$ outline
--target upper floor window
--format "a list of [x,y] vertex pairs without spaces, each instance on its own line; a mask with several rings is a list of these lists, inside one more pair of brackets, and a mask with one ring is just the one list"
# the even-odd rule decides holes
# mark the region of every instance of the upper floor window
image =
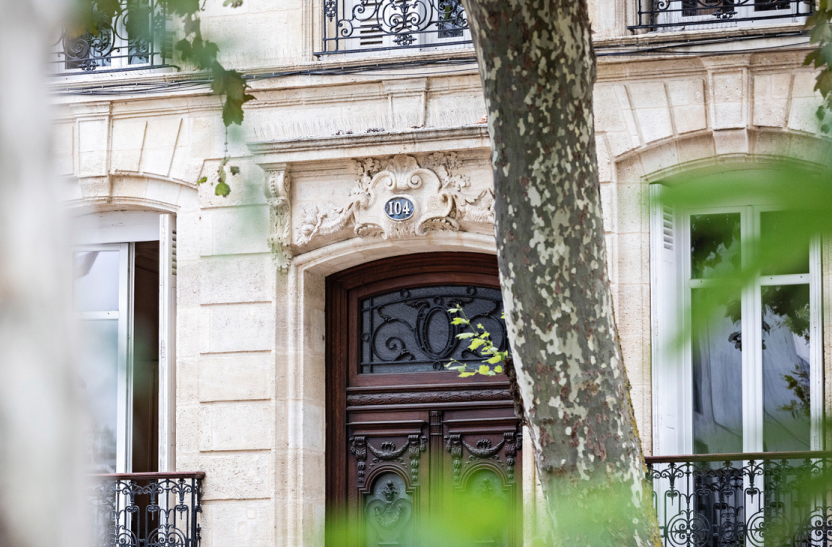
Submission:
[[170,56],[169,37],[167,30],[167,18],[164,7],[156,0],[119,0],[120,8],[112,18],[93,1],[92,12],[97,28],[80,33],[65,29],[53,46],[53,64],[55,72],[62,73],[129,70],[162,66]]
[[423,48],[471,44],[470,32],[461,0],[323,0],[323,49],[317,55],[358,51],[387,50],[405,48]]
[[[751,203],[700,210],[673,210],[665,206],[653,212],[651,249],[654,353],[655,453],[664,455],[806,450],[821,450],[820,422],[823,411],[820,306],[820,246],[817,240],[799,235],[800,215],[776,209],[776,204]],[[747,267],[756,249],[784,245],[785,234],[796,234],[785,243],[800,254],[801,259],[788,264],[778,263],[764,264],[750,284],[732,286],[722,275]]]
[[814,9],[814,0],[638,0],[638,23],[628,28],[632,30],[638,29],[674,31],[745,26],[746,25],[779,24],[804,21],[806,16],[811,15]]

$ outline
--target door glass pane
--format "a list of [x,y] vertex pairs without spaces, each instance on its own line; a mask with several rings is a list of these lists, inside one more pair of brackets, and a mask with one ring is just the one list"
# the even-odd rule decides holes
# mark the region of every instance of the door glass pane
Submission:
[[763,316],[762,331],[762,351],[764,402],[764,451],[810,450],[810,354],[809,329],[810,323],[809,284],[762,287]]
[[86,321],[81,323],[82,332],[79,359],[80,383],[84,400],[88,409],[89,418],[86,425],[86,462],[91,468],[91,472],[104,473],[112,473],[116,471],[118,374],[118,320],[102,320],[100,321]]
[[469,341],[455,338],[462,330],[460,326],[450,324],[454,316],[446,311],[460,304],[473,325],[481,324],[490,335],[494,345],[504,351],[507,346],[505,325],[502,319],[502,297],[499,289],[468,286],[442,286],[404,289],[364,299],[360,302],[361,332],[360,374],[442,371],[451,359],[467,364],[479,364],[484,360],[480,355],[468,350]]
[[739,213],[692,215],[690,218],[691,278],[703,278],[726,273],[739,268],[741,264],[740,235],[741,217]]
[[764,275],[800,274],[809,273],[810,249],[810,238],[801,219],[800,213],[792,211],[770,211],[760,213],[761,237],[761,250],[765,261],[760,273]]
[[117,311],[119,300],[119,250],[111,251],[96,251],[75,253],[74,271],[75,283],[74,291],[75,309],[80,312],[91,311]]
[[734,453],[742,451],[742,380],[741,304],[739,296],[718,300],[711,289],[692,289],[692,315],[693,431],[694,453]]

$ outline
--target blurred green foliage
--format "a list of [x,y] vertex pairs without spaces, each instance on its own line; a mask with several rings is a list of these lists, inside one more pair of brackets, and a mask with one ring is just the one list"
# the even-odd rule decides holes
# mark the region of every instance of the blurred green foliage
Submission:
[[[181,61],[192,64],[197,70],[210,73],[212,81],[211,88],[215,94],[225,96],[222,113],[223,123],[227,126],[234,124],[241,124],[244,118],[242,105],[255,98],[247,93],[248,85],[239,71],[225,69],[218,59],[219,47],[216,43],[203,39],[201,31],[200,13],[202,9],[199,0],[156,0],[160,8],[182,21],[185,36],[176,43],[175,47],[180,55]],[[147,8],[141,3],[130,0],[75,0],[75,4],[65,25],[67,33],[78,36],[88,33],[94,36],[99,35],[100,29],[109,24],[116,18],[123,20],[129,36],[148,39],[154,38],[148,34],[160,31],[152,29],[146,24]],[[234,7],[242,6],[242,0],[226,0],[224,5]]]

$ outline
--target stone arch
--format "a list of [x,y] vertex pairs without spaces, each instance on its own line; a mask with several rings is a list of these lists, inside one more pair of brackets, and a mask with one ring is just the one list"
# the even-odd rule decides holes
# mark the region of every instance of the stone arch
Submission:
[[830,141],[814,135],[784,130],[748,128],[738,130],[704,131],[647,145],[622,154],[613,159],[611,173],[613,182],[619,184],[652,182],[668,176],[707,165],[720,164],[736,164],[787,159],[799,161],[807,164],[828,165],[832,148]]
[[180,180],[145,173],[129,172],[117,172],[102,178],[78,178],[74,196],[65,202],[68,209],[77,210],[80,214],[118,210],[150,210],[160,212],[174,213],[182,209],[196,208],[197,202],[197,185]]
[[285,471],[284,479],[277,483],[278,506],[302,508],[277,512],[277,526],[286,529],[296,544],[315,544],[316,538],[323,538],[325,497],[325,388],[325,278],[330,274],[381,258],[408,254],[445,251],[463,251],[490,254],[497,253],[493,236],[467,232],[439,231],[425,235],[393,240],[357,237],[322,247],[294,257],[287,274],[278,272],[278,284],[285,284],[285,301],[276,302],[276,310],[285,310],[277,319],[277,348],[278,377],[284,377],[288,381],[276,384],[277,423],[283,424],[276,429],[278,447],[277,462]]

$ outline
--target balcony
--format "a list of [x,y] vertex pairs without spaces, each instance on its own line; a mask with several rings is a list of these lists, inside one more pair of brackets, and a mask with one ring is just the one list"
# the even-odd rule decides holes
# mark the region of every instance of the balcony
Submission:
[[653,482],[653,497],[657,512],[663,544],[667,547],[788,546],[832,546],[832,452],[781,452],[762,453],[726,454],[647,458],[648,476]]
[[64,29],[52,46],[52,72],[63,74],[124,71],[165,66],[170,57],[172,33],[168,31],[168,19],[165,8],[166,3],[155,0],[118,0],[119,9],[112,17],[99,7],[98,2],[92,2],[92,18],[97,24],[97,32],[88,31],[80,34]]
[[464,47],[472,44],[468,24],[461,0],[323,0],[323,49],[315,55],[357,52],[457,46]]
[[127,547],[199,547],[201,538],[199,519],[201,511],[202,481],[205,476],[204,472],[190,473],[147,473],[95,475],[92,496],[94,535],[94,547],[114,546]]
[[631,30],[670,31],[722,28],[729,27],[733,28],[750,25],[777,24],[804,22],[806,17],[814,12],[814,0],[638,0],[638,23],[627,28]]

